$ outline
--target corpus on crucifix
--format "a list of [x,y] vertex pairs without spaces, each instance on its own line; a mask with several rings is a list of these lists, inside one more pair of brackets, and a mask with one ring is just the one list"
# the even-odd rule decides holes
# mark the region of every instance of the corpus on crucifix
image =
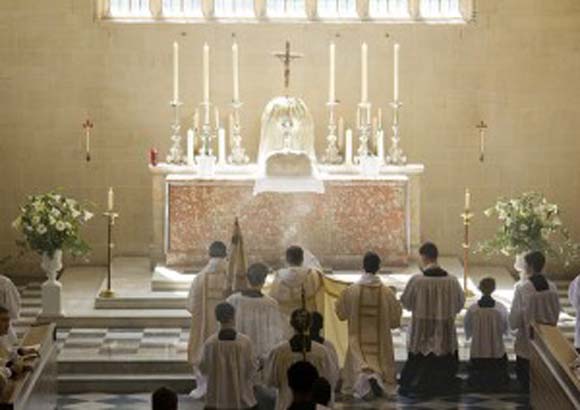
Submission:
[[291,49],[290,42],[286,40],[285,47],[285,52],[277,52],[272,55],[280,59],[284,66],[284,80],[285,94],[288,95],[288,91],[290,79],[290,67],[292,60],[297,59],[304,57],[304,54],[295,53],[291,53]]

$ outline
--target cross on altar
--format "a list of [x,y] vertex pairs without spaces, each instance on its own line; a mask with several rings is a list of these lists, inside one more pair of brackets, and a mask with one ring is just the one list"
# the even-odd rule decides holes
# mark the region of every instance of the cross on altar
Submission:
[[292,60],[301,58],[305,55],[296,53],[291,53],[290,48],[290,42],[286,40],[285,52],[279,52],[272,54],[276,57],[280,59],[284,65],[284,83],[286,94],[289,87],[290,77],[290,65]]

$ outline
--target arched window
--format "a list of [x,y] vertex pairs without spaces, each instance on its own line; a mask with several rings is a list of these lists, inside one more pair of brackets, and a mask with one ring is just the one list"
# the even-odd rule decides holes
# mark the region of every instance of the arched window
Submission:
[[149,0],[110,0],[110,13],[112,17],[148,17],[151,15],[150,10]]
[[233,17],[252,17],[255,15],[254,10],[254,0],[214,0],[214,13],[216,17],[226,18]]
[[460,0],[421,0],[420,5],[420,14],[422,18],[431,19],[436,19],[443,18],[441,19],[454,18],[461,18],[462,16],[460,6]]
[[267,0],[267,16],[275,18],[306,18],[306,7],[305,0]]
[[162,7],[162,12],[163,16],[170,17],[203,17],[202,8],[202,0],[163,0]]
[[409,5],[408,0],[370,0],[369,5],[369,17],[374,18],[405,18],[410,16],[409,9]]
[[318,0],[318,10],[317,10],[319,18],[354,18],[358,16],[357,13],[356,0]]

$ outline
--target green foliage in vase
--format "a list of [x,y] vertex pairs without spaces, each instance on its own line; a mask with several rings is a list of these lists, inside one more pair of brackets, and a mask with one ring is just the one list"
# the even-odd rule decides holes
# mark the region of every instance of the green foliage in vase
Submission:
[[87,223],[94,215],[87,210],[77,201],[54,192],[50,192],[45,194],[29,196],[27,203],[20,208],[20,214],[13,222],[13,228],[19,231],[23,236],[23,240],[16,242],[21,246],[40,254],[47,253],[51,258],[55,251],[60,249],[75,256],[85,255],[90,249],[89,245],[81,238],[80,233],[81,227]]
[[478,251],[488,255],[496,255],[515,256],[522,253],[538,250],[550,256],[560,259],[566,266],[580,259],[580,244],[573,242],[567,229],[563,226],[558,205],[550,203],[542,194],[535,192],[528,192],[515,199],[500,198],[492,208],[487,209],[484,213],[487,217],[496,217],[501,224],[493,238],[479,244]]

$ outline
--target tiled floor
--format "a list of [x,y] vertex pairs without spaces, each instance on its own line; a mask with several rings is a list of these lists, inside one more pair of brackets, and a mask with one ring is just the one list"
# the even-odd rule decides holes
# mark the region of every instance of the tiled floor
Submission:
[[[334,408],[338,410],[365,409],[385,410],[390,409],[407,409],[411,410],[428,409],[512,409],[528,409],[527,396],[511,393],[507,394],[484,395],[480,394],[466,394],[461,396],[447,397],[428,400],[413,400],[400,397],[389,401],[385,400],[368,402],[358,401],[342,401],[336,404]],[[121,395],[101,394],[83,394],[59,397],[58,410],[110,410],[114,409],[133,410],[142,410],[150,408],[150,398],[148,394]],[[179,410],[203,410],[203,402],[195,401],[187,397],[181,397]]]

